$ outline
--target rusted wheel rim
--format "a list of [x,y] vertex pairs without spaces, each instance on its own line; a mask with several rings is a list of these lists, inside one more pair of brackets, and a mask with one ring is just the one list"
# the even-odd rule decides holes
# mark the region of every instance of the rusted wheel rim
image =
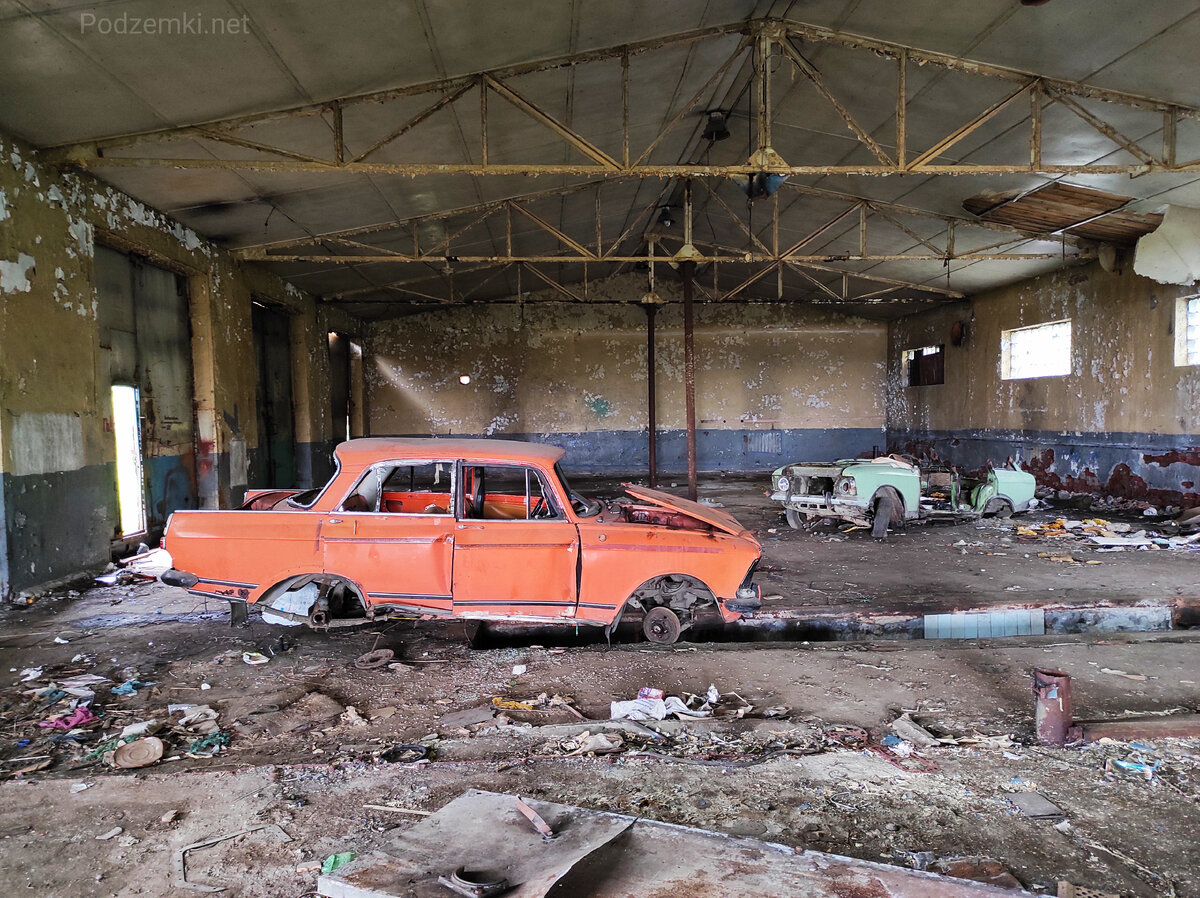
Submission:
[[649,641],[658,644],[672,644],[677,641],[682,629],[681,623],[678,617],[671,609],[660,606],[651,609],[646,615],[643,625],[643,631]]

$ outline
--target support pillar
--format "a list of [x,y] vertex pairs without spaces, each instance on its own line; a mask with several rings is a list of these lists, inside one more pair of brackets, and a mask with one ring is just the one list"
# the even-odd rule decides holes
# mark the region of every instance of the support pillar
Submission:
[[647,378],[648,386],[647,403],[648,425],[648,463],[649,485],[652,489],[657,487],[656,391],[655,328],[656,305],[647,304],[644,306],[647,316]]

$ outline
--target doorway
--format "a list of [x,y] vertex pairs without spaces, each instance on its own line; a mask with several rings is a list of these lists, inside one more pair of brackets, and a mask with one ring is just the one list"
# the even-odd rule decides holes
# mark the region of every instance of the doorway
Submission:
[[289,488],[297,485],[292,385],[291,321],[289,316],[254,300],[252,308],[252,323],[258,376],[257,381],[258,443],[250,476],[250,486],[258,488]]
[[142,440],[139,389],[134,385],[113,385],[111,389],[116,455],[117,486],[121,537],[126,538],[146,532],[147,527],[147,513],[144,474],[142,459]]
[[173,510],[198,507],[195,461],[195,424],[192,352],[187,278],[138,256],[129,255],[105,246],[96,246],[94,262],[99,333],[96,378],[112,404],[111,428],[116,437],[115,449],[119,475],[114,503],[113,535],[117,550],[128,547],[130,533],[145,534],[137,540],[153,544]]

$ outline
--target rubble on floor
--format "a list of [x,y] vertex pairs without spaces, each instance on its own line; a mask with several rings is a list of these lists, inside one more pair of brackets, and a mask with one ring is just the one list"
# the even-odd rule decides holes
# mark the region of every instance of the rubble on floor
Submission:
[[[1169,532],[1183,528],[1169,526],[1170,522],[1159,524],[1160,529],[1149,529],[1126,522],[1111,522],[1103,518],[1073,519],[1060,517],[1046,522],[1017,523],[1013,528],[1018,543],[1028,543],[1046,540],[1101,552],[1123,551],[1127,548],[1139,550],[1200,550],[1200,532],[1185,535]],[[1042,557],[1055,561],[1087,563],[1063,553],[1037,553]]]

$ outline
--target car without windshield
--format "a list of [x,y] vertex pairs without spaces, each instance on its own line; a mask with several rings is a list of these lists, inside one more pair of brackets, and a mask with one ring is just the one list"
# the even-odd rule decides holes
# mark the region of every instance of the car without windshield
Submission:
[[1017,469],[1010,458],[1004,468],[996,468],[989,464],[979,478],[968,477],[935,458],[924,463],[892,454],[871,459],[844,459],[829,463],[801,463],[784,466],[773,471],[771,499],[782,503],[788,524],[795,529],[827,519],[838,519],[869,528],[877,539],[885,538],[889,525],[920,521],[962,521],[987,515],[1007,516],[1029,510],[1033,504],[1036,485],[1033,475]]
[[335,451],[337,471],[326,486],[309,490],[256,490],[237,509],[176,511],[169,520],[162,544],[174,561],[161,580],[197,595],[260,606],[265,620],[324,628],[356,624],[397,615],[460,619],[550,622],[611,628],[629,611],[642,615],[644,632],[651,641],[666,644],[707,614],[729,623],[760,607],[759,591],[751,579],[762,550],[758,541],[727,512],[651,489],[624,484],[628,496],[610,503],[587,499],[572,491],[559,462],[565,451],[548,445],[503,440],[370,438],[342,442]]

